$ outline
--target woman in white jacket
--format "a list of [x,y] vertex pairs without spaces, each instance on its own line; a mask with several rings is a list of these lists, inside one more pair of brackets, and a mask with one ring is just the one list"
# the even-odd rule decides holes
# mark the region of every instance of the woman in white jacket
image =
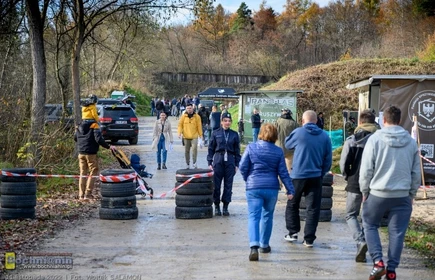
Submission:
[[[167,169],[166,165],[167,155],[167,150],[169,149],[169,145],[173,143],[173,137],[172,132],[171,125],[169,121],[167,121],[167,116],[165,112],[161,112],[160,117],[156,122],[154,128],[153,135],[152,150],[157,150],[157,161],[158,165],[157,170],[163,169]],[[163,162],[161,161],[163,156]]]

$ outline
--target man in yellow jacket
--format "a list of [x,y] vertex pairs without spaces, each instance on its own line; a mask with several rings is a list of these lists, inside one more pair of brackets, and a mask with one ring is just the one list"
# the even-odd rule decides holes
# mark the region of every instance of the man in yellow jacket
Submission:
[[183,137],[185,148],[185,159],[187,164],[186,169],[190,169],[190,149],[192,148],[193,169],[197,169],[197,155],[198,137],[201,137],[204,141],[203,137],[201,119],[199,115],[195,113],[193,109],[193,105],[190,103],[186,105],[186,110],[182,115],[179,122],[178,127],[178,132],[179,138]]

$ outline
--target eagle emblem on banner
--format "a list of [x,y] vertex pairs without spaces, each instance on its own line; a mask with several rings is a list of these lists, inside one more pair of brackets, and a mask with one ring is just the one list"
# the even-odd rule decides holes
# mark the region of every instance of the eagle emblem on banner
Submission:
[[435,102],[430,99],[425,99],[427,100],[420,101],[419,104],[419,116],[420,116],[426,119],[427,121],[432,122],[435,118],[435,113],[434,115],[435,109]]

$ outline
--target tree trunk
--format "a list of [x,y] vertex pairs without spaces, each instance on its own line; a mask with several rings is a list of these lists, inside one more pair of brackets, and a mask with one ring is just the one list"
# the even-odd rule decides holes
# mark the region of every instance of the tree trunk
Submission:
[[39,9],[38,1],[26,0],[26,12],[28,20],[30,41],[33,73],[32,99],[31,114],[31,123],[29,141],[30,144],[29,149],[32,155],[28,160],[29,166],[35,167],[40,159],[41,157],[41,150],[38,144],[40,141],[44,125],[44,107],[46,99],[46,62],[43,35],[43,18]]
[[74,105],[74,119],[77,126],[81,121],[80,95],[80,54],[84,39],[85,28],[84,15],[84,8],[82,0],[74,0],[74,9],[76,20],[77,27],[75,33],[73,45],[72,58],[72,85]]

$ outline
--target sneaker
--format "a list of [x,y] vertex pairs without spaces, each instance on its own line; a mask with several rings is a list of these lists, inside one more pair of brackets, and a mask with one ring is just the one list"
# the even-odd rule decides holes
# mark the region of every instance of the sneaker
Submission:
[[162,165],[162,169],[167,169],[166,165],[165,164],[164,162]]
[[386,280],[396,280],[396,275],[395,271],[392,271],[388,270],[388,269],[387,267]]
[[384,267],[384,263],[381,259],[379,262],[375,263],[372,270],[370,274],[369,280],[379,280],[383,277],[382,276],[386,274],[385,265]]
[[304,240],[303,245],[309,248],[312,248],[313,247],[313,243],[308,241]]
[[287,234],[289,235],[285,235],[284,239],[287,241],[292,242],[297,241],[298,237],[298,235],[296,234],[291,234],[293,235]]
[[268,246],[264,248],[260,248],[260,253],[270,253],[271,252],[271,248],[272,247]]
[[357,243],[357,252],[355,260],[357,262],[366,262],[366,254],[368,249],[367,247],[367,243],[363,242],[359,242],[361,243]]
[[197,164],[195,163],[193,163],[193,169],[197,169]]
[[251,251],[249,255],[249,260],[252,261],[258,261],[259,259],[258,248],[254,247],[253,248],[252,246]]
[[190,164],[187,164],[185,169],[190,169]]

